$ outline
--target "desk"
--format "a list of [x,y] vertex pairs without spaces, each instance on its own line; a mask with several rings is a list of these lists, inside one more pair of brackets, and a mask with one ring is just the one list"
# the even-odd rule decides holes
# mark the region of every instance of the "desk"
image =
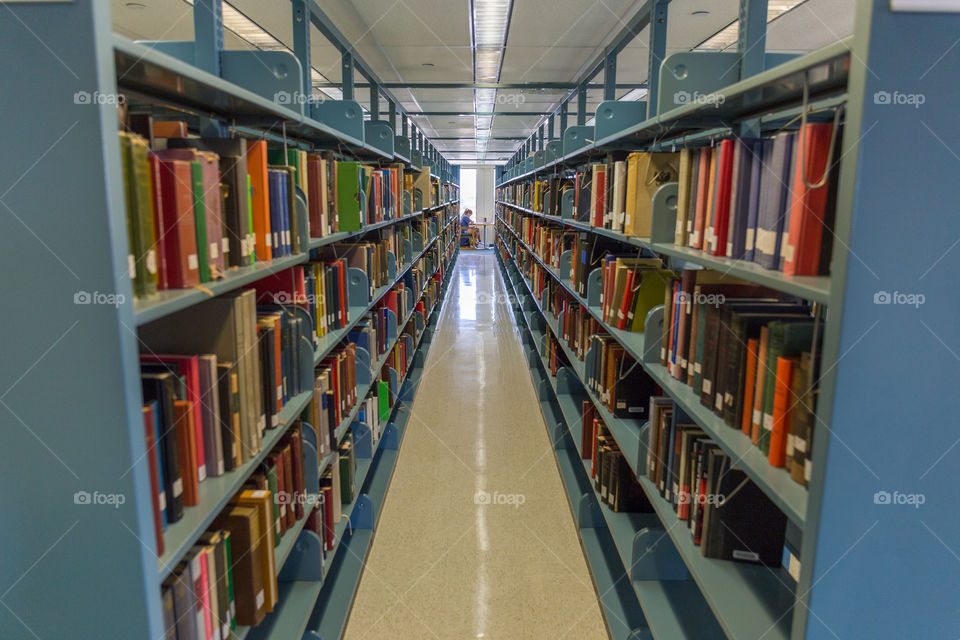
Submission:
[[487,227],[491,227],[495,226],[495,223],[489,222],[476,222],[472,224],[480,228],[481,232],[482,244],[485,248],[488,244],[486,237],[486,231]]

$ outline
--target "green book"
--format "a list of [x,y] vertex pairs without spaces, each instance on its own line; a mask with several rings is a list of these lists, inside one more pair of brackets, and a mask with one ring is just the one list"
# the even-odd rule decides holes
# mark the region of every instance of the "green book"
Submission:
[[191,171],[195,227],[196,231],[197,253],[199,265],[199,276],[201,282],[209,282],[211,278],[209,259],[209,247],[207,243],[205,206],[204,199],[203,168],[201,161],[191,161]]
[[349,451],[341,447],[339,462],[341,501],[342,504],[351,504],[354,499],[353,475],[352,461],[352,457]]
[[390,412],[389,407],[389,383],[382,381],[378,381],[378,394],[379,416],[380,420],[383,421],[387,420]]
[[358,231],[362,229],[365,218],[365,205],[366,199],[364,188],[365,173],[360,162],[345,161],[337,163],[336,175],[337,189],[337,203],[338,229],[342,232]]
[[814,331],[814,323],[808,321],[798,322],[776,321],[767,325],[769,333],[766,361],[767,371],[764,377],[763,410],[758,446],[765,455],[769,454],[770,437],[773,424],[773,410],[776,382],[776,365],[778,357],[792,357],[801,355],[805,350],[810,350]]
[[227,581],[229,601],[230,625],[232,630],[236,630],[236,602],[234,592],[234,580],[231,544],[231,535],[229,530],[222,530],[222,539],[226,553]]
[[123,165],[123,175],[127,229],[128,249],[127,259],[128,263],[129,276],[133,282],[134,294],[138,296],[144,295],[143,284],[139,279],[136,268],[136,257],[139,252],[139,246],[138,220],[136,215],[134,173],[131,149],[131,135],[121,132],[120,136],[121,150],[121,157]]

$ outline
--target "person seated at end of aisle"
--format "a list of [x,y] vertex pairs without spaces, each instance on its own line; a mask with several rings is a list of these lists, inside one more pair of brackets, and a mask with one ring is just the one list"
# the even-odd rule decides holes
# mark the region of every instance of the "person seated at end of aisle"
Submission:
[[461,247],[471,247],[476,248],[479,235],[476,227],[473,223],[471,218],[473,213],[471,209],[466,209],[460,219]]

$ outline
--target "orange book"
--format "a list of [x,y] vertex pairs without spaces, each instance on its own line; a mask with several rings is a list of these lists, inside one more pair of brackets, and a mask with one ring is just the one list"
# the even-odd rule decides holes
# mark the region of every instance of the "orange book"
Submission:
[[183,138],[187,137],[187,130],[186,123],[181,121],[153,121],[153,136],[156,138]]
[[178,456],[183,487],[183,506],[196,506],[199,502],[199,485],[196,440],[196,431],[193,418],[193,403],[189,401],[175,401]]
[[705,229],[705,219],[710,199],[709,186],[712,173],[712,164],[713,148],[705,147],[700,151],[699,160],[696,205],[693,233],[691,237],[690,245],[694,248],[699,249],[703,248]]
[[256,257],[257,261],[272,260],[272,253],[270,239],[271,230],[270,225],[269,192],[268,177],[267,144],[265,140],[247,141],[247,166],[252,196],[252,214]]
[[791,358],[777,357],[776,380],[774,393],[773,422],[770,438],[770,445],[768,457],[769,462],[773,467],[785,467],[786,441],[789,430],[789,415],[793,368],[797,358]]
[[[757,355],[756,376],[756,382],[755,389],[764,389],[765,383],[765,378],[768,366],[766,359],[769,332],[767,327],[762,327]],[[754,393],[754,398],[753,409],[751,413],[751,440],[754,445],[758,445],[759,441],[763,409],[763,393]]]
[[744,397],[742,410],[741,431],[750,437],[751,431],[752,412],[754,404],[754,395],[757,372],[759,340],[758,338],[749,338],[747,345],[747,356],[744,389]]

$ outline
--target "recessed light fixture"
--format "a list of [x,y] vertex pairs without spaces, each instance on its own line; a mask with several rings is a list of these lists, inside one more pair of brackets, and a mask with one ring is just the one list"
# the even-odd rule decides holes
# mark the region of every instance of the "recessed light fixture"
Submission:
[[710,12],[706,10],[696,10],[691,13],[691,15],[696,16],[701,16],[708,15]]
[[422,63],[422,66],[427,68],[431,68],[435,66],[433,63]]

